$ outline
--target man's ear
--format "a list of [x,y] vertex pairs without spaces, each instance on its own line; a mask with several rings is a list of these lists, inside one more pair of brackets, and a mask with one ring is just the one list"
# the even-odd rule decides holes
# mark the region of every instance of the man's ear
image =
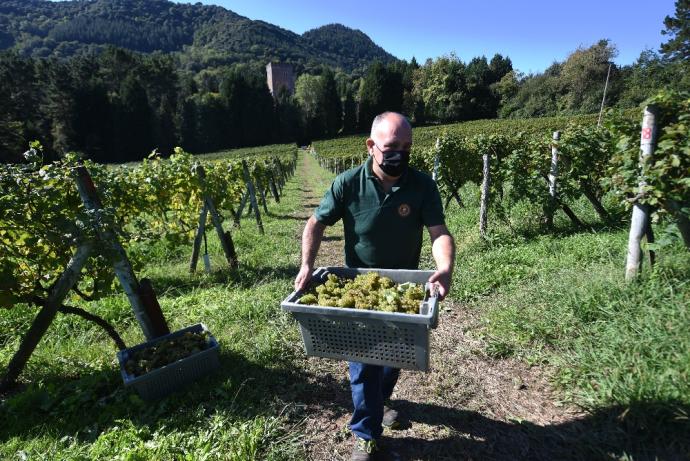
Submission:
[[367,148],[367,150],[370,155],[372,154],[371,150],[373,149],[374,145],[375,144],[373,139],[368,137],[365,143]]

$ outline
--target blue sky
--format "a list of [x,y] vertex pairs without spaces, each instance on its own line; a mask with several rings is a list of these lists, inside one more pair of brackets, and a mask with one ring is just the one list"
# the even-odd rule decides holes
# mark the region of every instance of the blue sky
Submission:
[[[511,57],[514,67],[525,73],[541,72],[554,61],[561,61],[580,46],[589,46],[601,39],[610,39],[619,50],[615,63],[622,65],[633,63],[645,48],[656,49],[669,38],[661,34],[664,16],[675,14],[674,0],[615,0],[521,1],[499,0],[469,1],[447,1],[431,0],[408,2],[384,0],[372,1],[350,0],[344,2],[305,0],[275,1],[253,0],[201,0],[201,3],[219,5],[252,19],[260,19],[300,34],[307,30],[330,23],[336,22],[361,30],[387,51],[399,58],[408,60],[415,56],[418,62],[454,52],[464,61],[483,55],[490,59],[496,52]],[[173,0],[179,3],[192,3],[187,0]]]

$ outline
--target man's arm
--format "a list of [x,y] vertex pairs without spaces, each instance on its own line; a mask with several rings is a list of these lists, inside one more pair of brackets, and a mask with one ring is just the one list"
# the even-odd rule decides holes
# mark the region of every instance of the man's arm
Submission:
[[320,222],[312,215],[308,220],[302,235],[302,260],[300,270],[295,280],[294,286],[296,291],[303,290],[307,285],[310,279],[316,257],[326,226]]
[[428,230],[432,244],[432,254],[435,260],[437,268],[436,272],[428,279],[430,283],[437,283],[439,290],[439,296],[441,300],[449,293],[454,265],[455,251],[454,239],[449,232],[445,224],[428,227]]

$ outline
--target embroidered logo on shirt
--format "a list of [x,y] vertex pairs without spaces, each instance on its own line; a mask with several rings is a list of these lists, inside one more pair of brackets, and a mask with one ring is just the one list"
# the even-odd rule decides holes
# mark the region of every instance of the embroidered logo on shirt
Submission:
[[403,217],[407,217],[410,214],[411,210],[409,205],[402,203],[398,208],[398,212],[399,216]]

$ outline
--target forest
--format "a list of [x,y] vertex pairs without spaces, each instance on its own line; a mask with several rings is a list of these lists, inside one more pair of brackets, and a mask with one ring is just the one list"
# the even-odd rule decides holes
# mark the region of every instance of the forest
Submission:
[[[230,148],[290,142],[305,145],[312,140],[367,131],[373,115],[388,109],[405,113],[416,126],[482,119],[586,114],[599,112],[605,83],[609,77],[604,107],[624,109],[635,107],[661,88],[684,91],[690,88],[687,2],[677,1],[676,16],[666,18],[663,31],[670,39],[658,50],[643,50],[634,64],[615,65],[616,45],[605,38],[588,47],[577,48],[562,61],[556,61],[542,73],[524,75],[513,67],[510,57],[497,54],[490,58],[479,56],[466,61],[452,54],[418,63],[413,57],[410,62],[364,54],[373,43],[364,33],[333,24],[303,34],[312,50],[318,50],[308,65],[293,60],[296,82],[294,95],[281,92],[272,97],[266,83],[266,56],[261,55],[238,62],[220,61],[190,65],[190,53],[164,52],[180,48],[195,26],[212,23],[212,18],[238,19],[234,13],[219,7],[194,7],[162,1],[144,3],[133,0],[111,2],[62,2],[58,8],[90,8],[88,13],[109,25],[98,28],[99,38],[87,37],[93,28],[74,26],[88,17],[86,12],[58,25],[48,14],[28,16],[35,34],[50,29],[47,38],[66,40],[78,30],[83,42],[100,43],[99,47],[66,57],[27,49],[26,33],[3,39],[6,45],[20,36],[25,38],[0,54],[0,162],[17,161],[33,139],[41,142],[49,159],[74,150],[100,163],[124,162],[142,159],[154,150],[168,156],[176,145],[196,154]],[[32,1],[45,10],[46,2],[34,0],[25,4],[13,1],[3,3],[0,16],[13,33],[18,13]],[[369,65],[333,65],[328,56],[343,55],[346,48]],[[251,45],[266,44],[282,29],[254,21],[264,34]],[[152,34],[139,34],[132,22],[121,22],[125,14],[140,14]],[[165,3],[179,20],[165,22],[171,33],[156,33]],[[222,33],[205,29],[194,33],[194,43],[222,40]],[[26,19],[18,27],[29,27]]]

